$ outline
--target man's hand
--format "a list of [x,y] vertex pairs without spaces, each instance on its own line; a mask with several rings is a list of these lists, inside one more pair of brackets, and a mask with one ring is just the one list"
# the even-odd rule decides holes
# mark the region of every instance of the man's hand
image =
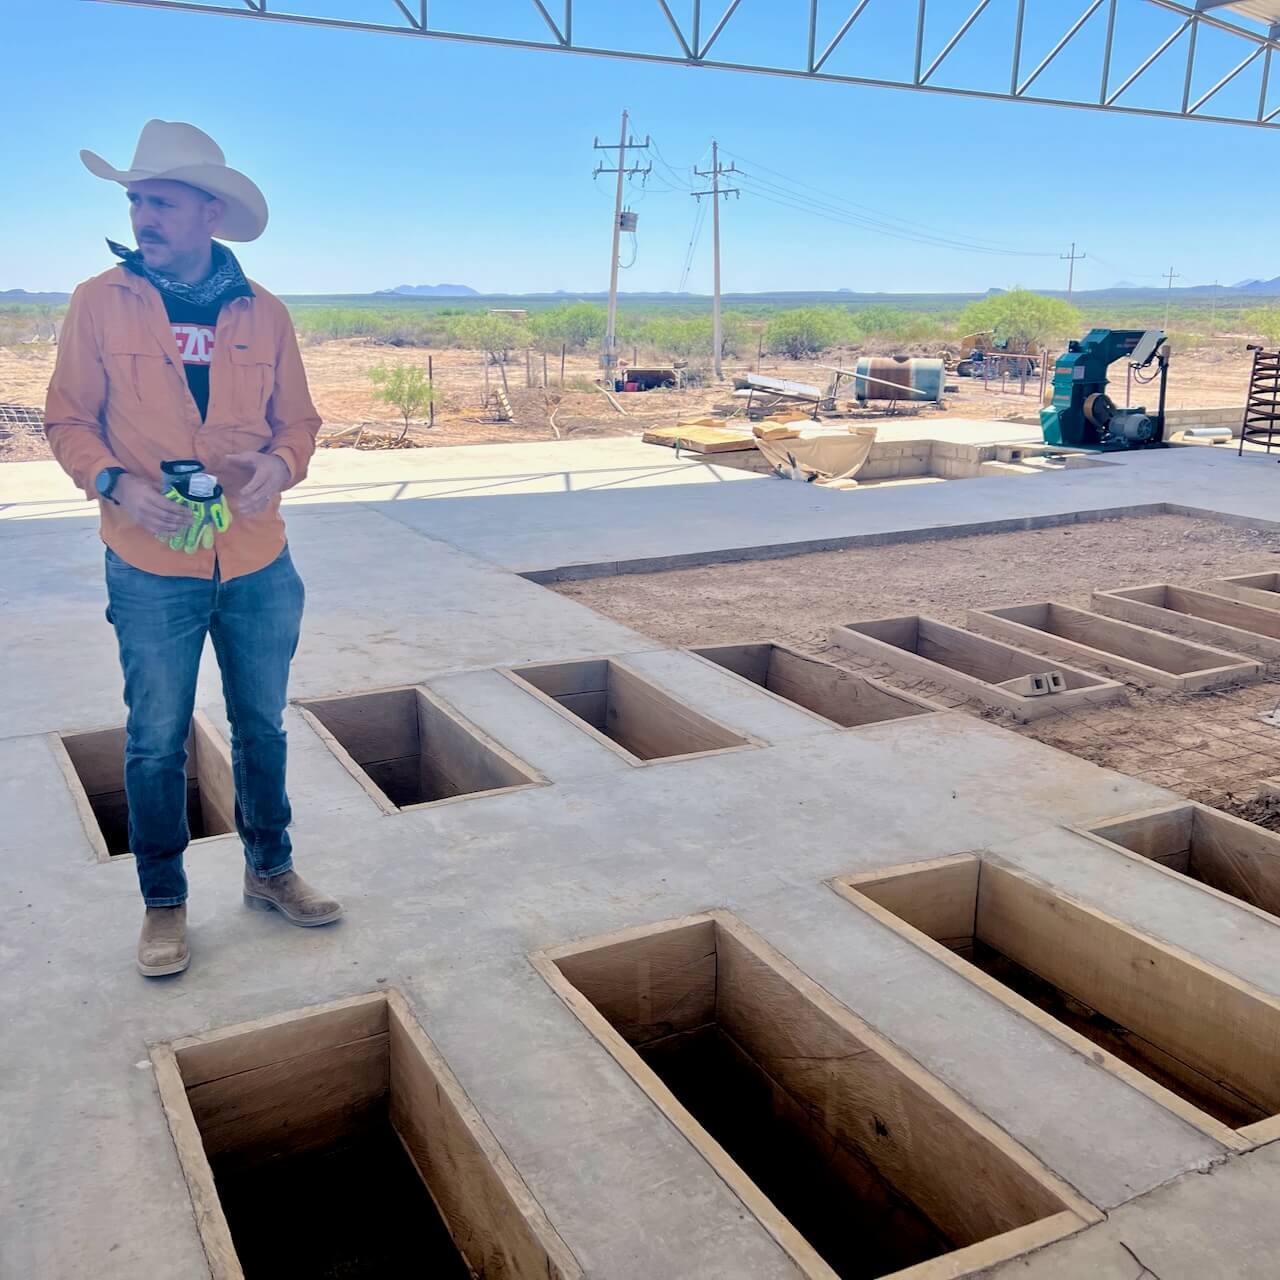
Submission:
[[186,531],[192,522],[190,510],[168,499],[144,479],[126,473],[119,476],[113,494],[118,502],[138,524],[154,535],[168,537]]
[[227,462],[250,473],[250,477],[234,496],[234,510],[242,515],[250,516],[265,510],[273,499],[284,489],[291,479],[289,468],[282,458],[276,455],[253,452],[242,452],[227,456]]

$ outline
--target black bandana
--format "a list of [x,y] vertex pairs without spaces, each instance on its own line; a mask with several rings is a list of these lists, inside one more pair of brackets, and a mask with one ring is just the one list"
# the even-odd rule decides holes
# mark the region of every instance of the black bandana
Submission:
[[107,243],[112,252],[123,260],[121,264],[126,270],[145,279],[164,295],[200,307],[219,305],[237,297],[254,297],[253,292],[235,256],[223,245],[216,241],[212,242],[213,271],[205,280],[192,284],[178,281],[153,270],[146,265],[140,250],[132,250],[109,239]]

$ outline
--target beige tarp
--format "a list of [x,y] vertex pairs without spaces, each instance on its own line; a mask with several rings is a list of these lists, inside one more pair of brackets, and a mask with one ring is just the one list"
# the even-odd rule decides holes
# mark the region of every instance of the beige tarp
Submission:
[[768,439],[757,433],[756,446],[769,462],[775,475],[834,488],[857,488],[856,474],[866,462],[876,438],[875,427],[856,427],[852,431],[808,430],[786,438]]

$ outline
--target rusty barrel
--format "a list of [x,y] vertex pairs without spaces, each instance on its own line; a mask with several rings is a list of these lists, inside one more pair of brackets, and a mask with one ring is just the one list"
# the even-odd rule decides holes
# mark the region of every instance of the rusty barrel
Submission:
[[942,398],[945,379],[945,366],[942,360],[934,358],[892,357],[864,357],[859,358],[854,366],[853,394],[856,401],[885,400],[938,401]]

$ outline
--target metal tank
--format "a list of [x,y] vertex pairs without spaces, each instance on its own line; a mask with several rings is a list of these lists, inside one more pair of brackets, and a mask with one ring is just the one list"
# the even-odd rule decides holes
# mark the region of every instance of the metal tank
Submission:
[[865,357],[859,357],[854,366],[853,397],[860,402],[871,400],[908,400],[922,402],[936,402],[942,400],[946,373],[944,361],[934,358],[890,357]]

